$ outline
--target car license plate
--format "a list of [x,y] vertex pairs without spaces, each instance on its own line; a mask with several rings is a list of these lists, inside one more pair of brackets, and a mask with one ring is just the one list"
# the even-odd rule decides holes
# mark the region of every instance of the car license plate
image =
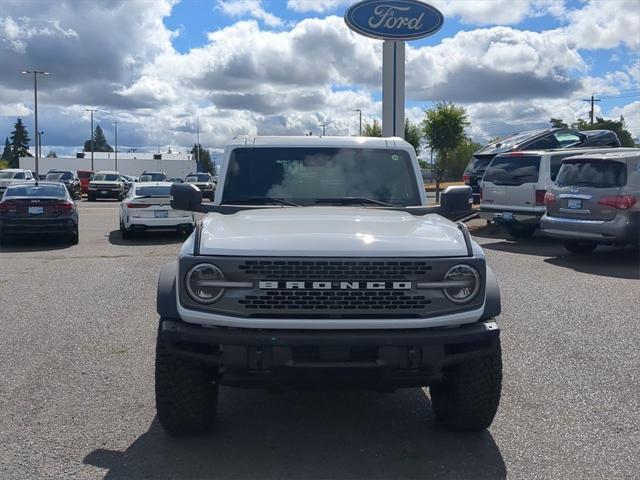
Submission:
[[582,209],[582,200],[580,199],[568,199],[567,201],[567,205],[569,209]]
[[502,214],[502,218],[505,220],[513,220],[513,212],[503,212]]
[[41,206],[35,206],[31,207],[28,207],[28,213],[36,215],[43,214],[44,210],[45,209]]
[[103,190],[102,189],[101,194],[105,195],[109,193],[107,190]]
[[155,211],[155,218],[168,218],[168,211]]

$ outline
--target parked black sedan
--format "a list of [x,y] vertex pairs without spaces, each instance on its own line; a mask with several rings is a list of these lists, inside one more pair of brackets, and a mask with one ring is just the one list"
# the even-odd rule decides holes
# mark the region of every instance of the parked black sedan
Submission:
[[38,235],[45,234],[60,235],[66,237],[71,244],[77,244],[79,240],[78,222],[79,218],[76,206],[63,182],[43,182],[19,184],[9,186],[0,200],[0,244],[5,244],[10,235]]
[[59,182],[63,183],[66,187],[73,199],[80,199],[82,195],[82,189],[80,179],[76,171],[68,170],[50,170],[46,176],[46,181]]
[[486,145],[474,154],[466,168],[462,180],[473,189],[474,203],[479,203],[480,182],[487,168],[495,156],[501,153],[526,150],[546,150],[585,147],[620,147],[621,144],[615,132],[607,130],[597,130],[579,131],[568,129],[551,128],[553,129],[540,129],[523,131],[499,139]]

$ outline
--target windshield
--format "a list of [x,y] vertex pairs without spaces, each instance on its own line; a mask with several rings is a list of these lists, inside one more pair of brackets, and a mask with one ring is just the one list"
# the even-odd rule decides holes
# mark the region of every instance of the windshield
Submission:
[[513,134],[502,138],[485,146],[476,153],[480,154],[496,154],[509,151],[519,144],[528,139],[543,133],[547,129],[538,129],[536,130],[530,130]]
[[66,187],[59,185],[22,185],[10,187],[6,190],[4,197],[5,199],[11,197],[43,197],[66,198]]
[[491,156],[485,157],[481,157],[473,156],[467,168],[467,173],[479,173],[485,171],[489,164],[490,164],[493,157]]
[[135,189],[135,196],[159,196],[168,197],[170,194],[170,186],[140,186]]
[[70,180],[73,178],[73,174],[69,172],[54,172],[56,173],[51,173],[47,174],[46,179],[46,180],[51,181],[66,180]]
[[577,160],[573,161],[568,161],[563,163],[556,179],[556,184],[561,187],[570,186],[586,186],[596,188],[601,188],[620,187],[625,185],[626,181],[626,164],[614,161],[592,161]]
[[107,174],[99,173],[94,176],[93,180],[96,181],[118,181],[121,177],[117,174]]
[[25,177],[24,172],[3,171],[0,171],[0,179],[24,179]]
[[301,205],[312,205],[323,200],[351,198],[364,198],[401,206],[417,205],[421,203],[411,158],[406,151],[400,150],[353,148],[275,148],[235,149],[230,157],[222,202],[231,204],[235,201],[254,199],[281,199]]
[[165,181],[166,179],[166,175],[161,173],[147,173],[142,175],[141,174],[140,181],[143,182],[152,182]]
[[211,180],[210,176],[207,174],[201,174],[197,175],[190,175],[186,178],[186,182],[210,182]]
[[494,158],[484,175],[483,182],[490,182],[496,185],[508,185],[515,186],[527,183],[534,183],[538,181],[539,172],[540,156],[534,156],[524,155],[512,156],[499,156]]

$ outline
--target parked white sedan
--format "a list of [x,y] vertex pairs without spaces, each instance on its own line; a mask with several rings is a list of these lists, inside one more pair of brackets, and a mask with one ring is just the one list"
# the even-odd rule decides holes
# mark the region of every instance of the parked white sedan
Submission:
[[188,234],[194,229],[196,220],[194,213],[172,209],[170,202],[170,189],[172,184],[168,182],[147,182],[132,184],[127,196],[122,202],[120,208],[120,229],[123,238],[128,239],[136,232],[142,232],[148,230],[174,230]]

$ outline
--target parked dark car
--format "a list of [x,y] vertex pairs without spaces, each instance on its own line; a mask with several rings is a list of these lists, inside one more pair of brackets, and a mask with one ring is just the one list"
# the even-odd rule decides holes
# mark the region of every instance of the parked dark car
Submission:
[[49,182],[45,181],[31,184],[19,184],[8,187],[0,201],[0,244],[5,244],[9,236],[14,235],[27,234],[31,235],[52,234],[64,236],[73,244],[77,244],[79,240],[78,219],[78,212],[75,204],[64,184],[57,182]]
[[165,172],[156,172],[144,171],[139,177],[139,182],[163,182],[167,181],[167,176]]
[[607,130],[601,130],[579,131],[567,129],[536,129],[516,133],[502,138],[485,146],[474,153],[462,177],[465,184],[471,186],[473,191],[474,203],[479,203],[480,189],[480,181],[491,161],[498,154],[512,151],[545,150],[584,147],[621,147],[620,142],[615,132]]
[[77,199],[81,198],[82,194],[82,186],[77,172],[69,170],[50,170],[47,174],[45,180],[53,182],[60,182],[64,184],[72,198]]

